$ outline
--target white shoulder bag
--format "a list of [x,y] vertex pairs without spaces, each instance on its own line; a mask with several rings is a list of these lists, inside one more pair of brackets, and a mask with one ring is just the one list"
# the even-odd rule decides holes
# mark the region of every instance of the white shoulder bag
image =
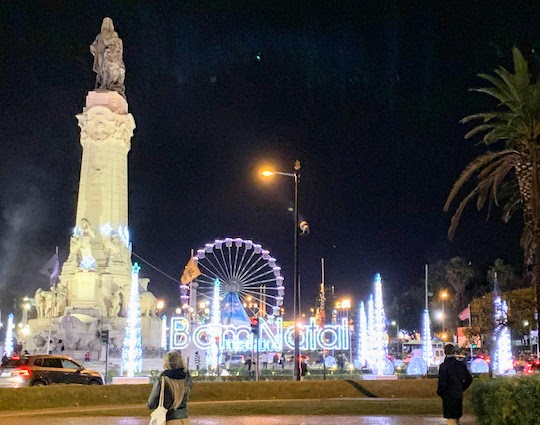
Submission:
[[161,381],[161,386],[159,404],[157,408],[152,412],[149,425],[166,425],[166,419],[167,409],[163,407],[164,399],[164,390],[165,382],[162,376]]

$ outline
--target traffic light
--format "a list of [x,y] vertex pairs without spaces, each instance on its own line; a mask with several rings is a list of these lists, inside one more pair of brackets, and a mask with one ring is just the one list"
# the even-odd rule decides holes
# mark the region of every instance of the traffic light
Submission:
[[259,335],[259,321],[258,317],[251,317],[250,319],[252,331],[253,334],[257,336]]
[[101,333],[101,339],[103,343],[108,343],[109,339],[109,330],[103,330]]

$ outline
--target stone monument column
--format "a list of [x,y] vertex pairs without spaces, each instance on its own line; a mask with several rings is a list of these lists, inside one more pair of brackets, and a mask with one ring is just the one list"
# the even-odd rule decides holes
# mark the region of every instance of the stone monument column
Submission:
[[[133,116],[129,114],[126,100],[117,91],[97,90],[88,93],[83,113],[77,116],[81,130],[81,144],[83,148],[76,221],[76,225],[70,246],[70,255],[63,268],[60,280],[68,289],[68,307],[77,308],[99,307],[107,313],[112,307],[106,298],[128,286],[131,278],[131,251],[128,226],[128,183],[127,156],[130,149],[130,142],[135,126]],[[130,292],[123,290],[124,296]]]
[[75,229],[71,238],[69,259],[63,265],[60,281],[67,289],[67,308],[77,310],[100,309],[99,316],[118,316],[120,304],[127,305],[131,275],[131,244],[129,239],[128,216],[128,154],[135,125],[134,118],[128,111],[128,104],[125,96],[124,81],[125,69],[122,58],[123,48],[122,41],[114,30],[112,20],[104,18],[101,30],[90,49],[94,57],[94,70],[97,74],[96,89],[88,93],[83,111],[77,118],[81,133],[80,142],[83,148]]

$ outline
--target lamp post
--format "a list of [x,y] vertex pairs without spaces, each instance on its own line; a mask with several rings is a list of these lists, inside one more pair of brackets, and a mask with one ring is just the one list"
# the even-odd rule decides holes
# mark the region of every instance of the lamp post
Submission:
[[397,350],[398,354],[402,354],[401,352],[400,335],[399,323],[395,320],[392,320],[390,324],[392,326],[396,328],[396,334]]
[[443,334],[447,333],[446,332],[445,321],[445,301],[448,297],[448,293],[446,291],[442,291],[440,295],[442,302],[442,326]]
[[530,327],[530,324],[528,320],[525,320],[522,322],[524,327],[529,327],[529,331],[528,337],[529,343],[529,347],[532,357],[533,352],[532,335],[532,331]]
[[352,329],[349,323],[349,311],[351,307],[351,300],[349,299],[343,299],[341,302],[341,308],[345,310],[347,323],[347,331],[349,339],[349,362],[353,363],[352,356]]
[[[300,337],[298,322],[300,311],[300,284],[299,277],[298,254],[299,219],[298,202],[298,188],[301,164],[299,160],[296,160],[294,166],[294,173],[289,173],[265,170],[261,173],[264,176],[280,175],[294,178],[294,268],[294,280],[293,284],[294,300],[294,312],[293,310],[294,321],[294,379],[300,382],[300,363],[299,365],[300,349],[299,345]],[[303,232],[307,232],[307,223],[303,222],[301,223],[306,225],[302,230]]]

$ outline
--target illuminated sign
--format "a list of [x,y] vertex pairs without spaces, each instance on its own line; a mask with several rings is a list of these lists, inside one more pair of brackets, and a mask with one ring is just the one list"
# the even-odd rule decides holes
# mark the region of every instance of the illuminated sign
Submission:
[[[294,349],[294,325],[284,329],[282,318],[277,318],[273,325],[259,318],[259,335],[254,335],[249,324],[236,326],[228,325],[221,325],[217,337],[215,330],[211,329],[212,325],[196,325],[191,327],[187,319],[183,317],[172,317],[170,327],[170,350],[177,350],[185,349],[191,344],[202,350],[209,349],[212,343],[212,338],[218,339],[220,351],[232,351],[241,352],[250,350],[257,344],[259,352],[268,352],[283,351],[283,349]],[[300,350],[349,350],[349,337],[347,319],[343,318],[339,325],[326,325],[322,328],[316,324],[315,318],[310,318],[309,323],[305,325],[299,325],[300,343]]]

